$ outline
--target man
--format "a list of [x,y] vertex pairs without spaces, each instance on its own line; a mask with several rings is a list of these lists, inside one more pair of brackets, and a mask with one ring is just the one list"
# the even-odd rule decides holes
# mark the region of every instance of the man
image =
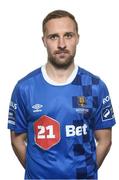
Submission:
[[73,15],[68,12],[60,10],[56,10],[48,14],[43,21],[43,43],[47,50],[48,57],[47,64],[29,74],[17,83],[12,95],[9,111],[9,115],[8,128],[11,129],[11,141],[14,152],[25,169],[25,179],[97,179],[97,170],[101,165],[109,150],[111,145],[111,129],[115,122],[113,111],[109,94],[106,86],[100,78],[75,65],[74,62],[74,57],[76,52],[76,48],[79,40],[78,27],[77,23]]

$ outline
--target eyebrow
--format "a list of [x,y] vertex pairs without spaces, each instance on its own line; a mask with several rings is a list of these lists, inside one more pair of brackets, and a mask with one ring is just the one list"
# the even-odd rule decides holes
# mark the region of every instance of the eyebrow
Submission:
[[[52,33],[54,34],[50,34],[47,36],[48,38],[54,36],[59,36],[59,34],[57,33]],[[76,33],[72,32],[66,32],[65,31],[64,36],[67,34],[75,35],[74,34]]]
[[68,34],[75,35],[75,33],[73,32],[66,32],[64,35]]

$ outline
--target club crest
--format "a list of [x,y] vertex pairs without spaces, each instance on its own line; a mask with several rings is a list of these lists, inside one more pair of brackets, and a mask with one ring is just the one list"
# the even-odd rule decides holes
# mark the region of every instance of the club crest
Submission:
[[86,104],[86,98],[84,96],[81,96],[77,97],[78,104],[80,107],[84,107]]

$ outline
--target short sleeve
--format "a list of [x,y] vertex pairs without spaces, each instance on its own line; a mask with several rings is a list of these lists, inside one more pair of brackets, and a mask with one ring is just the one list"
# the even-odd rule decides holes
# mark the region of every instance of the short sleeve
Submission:
[[110,128],[116,123],[115,120],[113,109],[111,102],[110,96],[106,85],[105,84],[101,79],[99,83],[98,99],[98,107],[96,112],[95,115],[94,120],[95,118],[95,130],[107,128]]
[[9,129],[16,132],[17,133],[22,133],[27,131],[27,116],[24,100],[22,87],[21,89],[18,83],[17,84],[14,89],[12,94],[10,103],[9,108],[8,123],[8,129]]

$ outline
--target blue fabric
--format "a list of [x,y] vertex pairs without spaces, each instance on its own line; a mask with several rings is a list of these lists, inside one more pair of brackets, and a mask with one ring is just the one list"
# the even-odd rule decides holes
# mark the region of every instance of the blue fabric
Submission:
[[98,77],[81,68],[78,69],[78,72],[74,80],[70,84],[59,86],[52,85],[45,81],[40,67],[39,68],[26,76],[18,82],[12,94],[9,112],[8,128],[18,133],[28,133],[28,138],[26,156],[26,164],[25,179],[97,179],[96,151],[96,147],[94,137],[94,131],[99,129],[110,128],[115,124],[115,121],[109,93],[107,88],[103,81]]

